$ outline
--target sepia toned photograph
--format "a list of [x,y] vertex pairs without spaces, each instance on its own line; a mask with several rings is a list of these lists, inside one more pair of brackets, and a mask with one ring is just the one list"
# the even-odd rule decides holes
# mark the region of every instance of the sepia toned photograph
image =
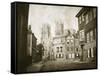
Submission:
[[13,2],[11,5],[11,31],[12,38],[11,43],[11,72],[14,73],[33,73],[46,72],[65,71],[78,70],[97,69],[97,7],[95,6],[67,5],[55,4],[37,3]]

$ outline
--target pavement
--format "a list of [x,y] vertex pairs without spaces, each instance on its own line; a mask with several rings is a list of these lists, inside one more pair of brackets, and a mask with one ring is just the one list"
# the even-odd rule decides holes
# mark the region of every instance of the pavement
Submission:
[[28,67],[27,68],[27,72],[39,72],[42,66],[43,66],[43,62],[41,61],[37,63],[34,63]]
[[63,61],[45,61],[47,62],[40,61],[42,62],[34,63],[27,68],[27,72],[38,72],[51,71],[57,71],[61,70],[59,71],[63,70],[67,70],[80,69],[91,69],[89,68],[93,69],[91,68],[96,68],[96,64],[94,63],[78,62],[78,61],[71,63],[73,62]]
[[91,69],[89,68],[93,69],[91,68],[96,68],[96,64],[95,63],[91,63],[79,62],[69,63],[71,62],[67,63],[66,62],[66,61],[61,62],[55,61],[49,61],[47,62],[42,66],[41,71],[57,71],[61,70],[59,71],[64,70],[68,70],[81,69]]

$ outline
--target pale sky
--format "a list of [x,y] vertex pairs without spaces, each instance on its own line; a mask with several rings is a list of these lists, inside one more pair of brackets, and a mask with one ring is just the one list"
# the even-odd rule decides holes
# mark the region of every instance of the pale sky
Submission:
[[59,21],[63,23],[64,25],[64,29],[71,29],[69,28],[73,29],[78,30],[78,21],[76,17],[75,17],[77,13],[78,13],[81,8],[82,7],[74,7],[68,6],[70,7],[66,6],[52,6],[48,5],[50,6],[46,5],[36,5],[30,4],[29,9],[29,16],[28,25],[31,25],[32,29],[32,31],[36,37],[37,38],[37,42],[40,43],[41,33],[41,29],[42,25],[47,23],[48,24],[50,25],[51,29],[52,36],[54,36],[55,32],[55,21]]

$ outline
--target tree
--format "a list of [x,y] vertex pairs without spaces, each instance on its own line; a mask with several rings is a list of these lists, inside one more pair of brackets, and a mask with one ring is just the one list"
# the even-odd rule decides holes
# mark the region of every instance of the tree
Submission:
[[42,61],[43,49],[44,49],[43,44],[41,44],[41,43],[37,45],[38,53],[37,54],[39,62],[41,59]]

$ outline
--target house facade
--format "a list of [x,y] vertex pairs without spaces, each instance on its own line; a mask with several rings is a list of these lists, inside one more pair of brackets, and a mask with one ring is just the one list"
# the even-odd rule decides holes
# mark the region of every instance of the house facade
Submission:
[[57,36],[53,38],[53,45],[54,57],[55,60],[62,60],[66,59],[66,57],[65,52],[66,54],[65,45],[65,36]]
[[74,29],[70,29],[64,30],[64,28],[62,23],[60,23],[56,26],[61,28],[57,29],[56,28],[55,37],[53,37],[53,45],[54,59],[57,60],[65,60],[70,62],[71,60],[73,62],[76,58],[77,57],[81,56],[80,55],[79,45],[79,41],[78,37],[75,36],[75,34],[76,34]]
[[82,8],[76,16],[78,19],[79,34],[80,38],[80,46],[83,51],[82,52],[82,60],[92,61],[96,59],[96,48],[97,50],[96,45],[96,36],[97,32],[96,34],[97,26],[97,8],[96,7],[94,8],[87,8],[89,7],[85,8],[86,7]]

